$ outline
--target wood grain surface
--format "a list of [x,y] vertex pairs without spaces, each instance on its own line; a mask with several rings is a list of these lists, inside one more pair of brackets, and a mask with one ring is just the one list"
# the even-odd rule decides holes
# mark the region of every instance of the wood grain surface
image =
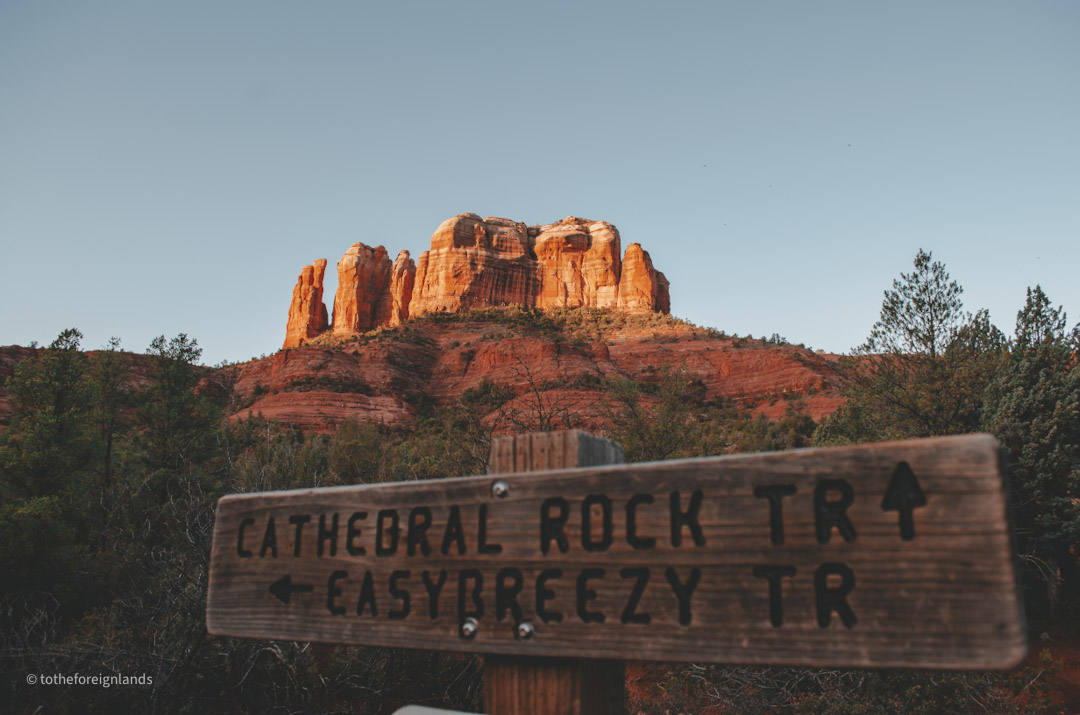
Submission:
[[[483,661],[483,712],[500,714],[527,713],[539,715],[623,715],[625,711],[625,666],[623,660],[580,657],[540,657],[525,655],[485,654]],[[622,448],[614,442],[577,430],[501,436],[492,439],[489,473],[516,473],[624,463]]]
[[[211,634],[542,656],[804,665],[951,668],[1008,668],[1021,660],[1026,650],[998,443],[986,434],[834,448],[414,482],[225,496],[218,502],[211,561],[206,623]],[[463,637],[462,622],[475,618],[476,635]],[[519,639],[521,621],[531,626],[531,638]]]

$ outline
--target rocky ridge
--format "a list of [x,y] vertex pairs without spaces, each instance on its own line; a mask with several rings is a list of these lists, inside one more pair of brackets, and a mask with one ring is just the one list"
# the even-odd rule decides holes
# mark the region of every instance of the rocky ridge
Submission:
[[[344,420],[353,418],[407,429],[414,425],[426,401],[450,405],[470,390],[495,385],[510,397],[501,412],[529,417],[535,413],[540,399],[547,409],[565,410],[577,426],[603,432],[606,378],[622,376],[647,384],[658,381],[667,369],[679,370],[696,383],[701,399],[719,401],[776,420],[796,403],[817,421],[844,403],[843,389],[848,379],[836,363],[837,357],[796,346],[735,337],[696,327],[666,315],[612,310],[556,310],[549,313],[518,308],[492,308],[454,313],[435,313],[397,326],[382,328],[343,340],[327,332],[303,346],[227,367],[204,369],[200,390],[226,400],[232,420],[259,415],[290,428],[330,433]],[[0,349],[0,431],[13,415],[4,383],[19,362],[36,357],[40,349],[12,346]],[[130,389],[140,390],[149,384],[150,357],[130,353]],[[487,416],[494,428],[501,415],[494,413]],[[571,326],[552,330],[553,323]]]
[[441,314],[435,313],[392,328],[384,328],[343,341],[329,335],[315,342],[233,367],[234,420],[256,415],[297,429],[329,432],[349,417],[408,429],[417,417],[417,397],[448,405],[469,390],[495,384],[513,397],[501,411],[527,415],[536,411],[538,399],[573,416],[576,427],[604,430],[604,380],[620,375],[644,383],[657,382],[666,369],[679,370],[700,387],[702,399],[715,400],[777,420],[797,401],[814,420],[829,415],[844,402],[842,391],[847,379],[832,356],[791,345],[728,336],[659,314],[584,310],[609,326],[594,330],[552,331],[531,327],[539,312],[509,307]]
[[431,247],[414,262],[407,251],[401,251],[392,263],[385,247],[354,243],[337,264],[338,286],[335,296],[332,321],[328,324],[322,300],[322,282],[326,261],[322,258],[301,270],[290,306],[284,348],[301,346],[328,331],[343,339],[380,327],[397,325],[413,316],[491,306],[515,305],[545,309],[587,307],[663,313],[670,313],[669,283],[640,244],[631,243],[623,254],[619,232],[611,223],[571,217],[550,225],[530,226],[507,219],[466,213],[444,221],[431,236]]

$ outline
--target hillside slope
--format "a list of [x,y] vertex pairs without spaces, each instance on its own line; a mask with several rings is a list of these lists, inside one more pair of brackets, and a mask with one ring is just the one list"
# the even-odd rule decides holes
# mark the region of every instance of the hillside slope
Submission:
[[784,415],[791,400],[799,397],[815,420],[832,412],[844,401],[841,393],[845,380],[833,357],[799,347],[728,336],[660,314],[631,315],[588,308],[543,312],[516,308],[494,308],[450,314],[435,314],[342,341],[326,336],[302,347],[284,349],[271,356],[228,368],[235,405],[233,418],[257,415],[299,429],[326,432],[350,417],[404,427],[412,423],[418,402],[427,399],[443,405],[486,383],[507,389],[515,396],[509,408],[523,414],[541,403],[570,411],[584,427],[603,421],[599,397],[605,377],[619,376],[654,384],[666,369],[683,371],[703,392],[703,399],[721,401],[774,419]]
[[[232,420],[258,415],[294,429],[327,433],[348,417],[408,429],[422,404],[446,405],[477,388],[498,389],[511,400],[501,410],[526,417],[541,408],[572,414],[575,426],[602,428],[604,380],[615,375],[654,385],[666,370],[682,371],[696,386],[698,397],[778,420],[796,399],[816,421],[841,406],[846,380],[833,355],[816,353],[801,347],[728,336],[657,313],[635,314],[599,309],[566,309],[550,311],[509,307],[430,315],[342,340],[327,334],[302,347],[283,349],[273,355],[222,368],[205,368],[201,389],[227,399]],[[11,346],[0,349],[0,426],[10,421],[11,409],[3,383],[18,362],[36,356],[35,348]],[[148,384],[149,363],[144,355],[132,355],[130,386],[136,390]]]

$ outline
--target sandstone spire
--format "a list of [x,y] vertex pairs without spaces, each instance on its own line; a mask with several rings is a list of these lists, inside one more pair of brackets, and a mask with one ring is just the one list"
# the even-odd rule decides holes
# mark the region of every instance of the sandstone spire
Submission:
[[385,248],[381,245],[373,248],[362,243],[354,243],[337,264],[338,284],[334,305],[332,329],[335,335],[346,336],[361,333],[376,327],[375,313],[379,299],[389,286],[392,265]]
[[401,250],[392,265],[388,289],[380,295],[375,312],[375,325],[380,326],[393,326],[404,322],[409,316],[409,308],[413,292],[416,272],[416,264],[412,260],[408,251]]
[[643,250],[639,243],[631,243],[627,248],[622,264],[617,307],[624,310],[669,312],[668,281],[662,274],[655,270],[648,252]]
[[319,259],[303,267],[294,288],[287,321],[287,333],[283,348],[295,347],[303,344],[327,329],[327,310],[323,300],[323,283],[325,268],[327,264],[326,259]]

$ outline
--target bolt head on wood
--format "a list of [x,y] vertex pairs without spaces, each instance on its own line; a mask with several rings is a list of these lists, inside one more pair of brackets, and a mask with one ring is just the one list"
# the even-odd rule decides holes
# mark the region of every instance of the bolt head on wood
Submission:
[[479,629],[477,619],[470,617],[463,622],[460,627],[460,634],[463,639],[471,639],[475,636]]
[[516,625],[515,632],[517,639],[523,641],[531,639],[534,634],[533,626],[528,622],[522,622]]
[[502,480],[496,480],[491,487],[491,494],[496,498],[503,498],[507,496],[509,492],[509,487],[508,483]]

